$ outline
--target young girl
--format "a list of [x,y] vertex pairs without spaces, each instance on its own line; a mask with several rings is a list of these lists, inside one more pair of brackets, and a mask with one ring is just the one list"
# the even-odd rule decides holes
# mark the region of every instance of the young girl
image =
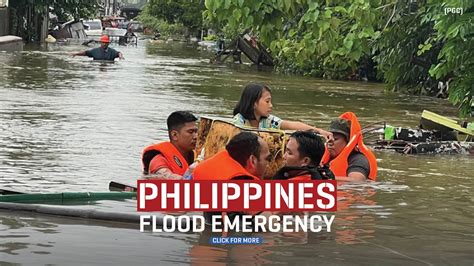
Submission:
[[284,120],[278,117],[271,115],[272,110],[271,91],[268,86],[260,84],[249,84],[244,89],[241,95],[240,101],[237,104],[233,112],[234,117],[233,120],[234,124],[241,126],[249,126],[264,129],[275,128],[273,129],[292,130],[314,130],[327,139],[332,139],[332,133],[326,131],[315,127],[310,126],[304,123],[300,122]]

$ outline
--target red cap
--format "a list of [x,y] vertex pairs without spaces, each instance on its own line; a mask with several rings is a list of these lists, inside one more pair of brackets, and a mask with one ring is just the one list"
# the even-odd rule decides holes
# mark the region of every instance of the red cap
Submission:
[[110,43],[110,40],[108,36],[107,35],[103,35],[102,37],[101,35],[100,42],[105,43]]

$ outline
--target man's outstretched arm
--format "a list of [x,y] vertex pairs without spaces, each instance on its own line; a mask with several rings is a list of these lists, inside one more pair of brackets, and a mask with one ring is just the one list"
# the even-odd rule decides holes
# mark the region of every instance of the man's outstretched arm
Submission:
[[72,53],[73,58],[75,56],[86,56],[86,51],[82,51],[80,52]]

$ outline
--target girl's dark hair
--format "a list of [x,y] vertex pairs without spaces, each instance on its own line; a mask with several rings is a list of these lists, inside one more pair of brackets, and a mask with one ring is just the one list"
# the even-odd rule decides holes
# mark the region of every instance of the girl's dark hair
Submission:
[[255,115],[254,106],[257,101],[261,98],[264,90],[271,92],[270,88],[266,85],[254,83],[249,83],[244,89],[241,94],[240,100],[235,107],[233,111],[234,116],[239,113],[247,120],[256,120]]

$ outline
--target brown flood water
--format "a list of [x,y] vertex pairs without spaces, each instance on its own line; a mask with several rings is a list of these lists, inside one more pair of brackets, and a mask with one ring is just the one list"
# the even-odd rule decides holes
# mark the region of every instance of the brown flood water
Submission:
[[[106,191],[110,180],[131,183],[141,174],[140,153],[146,145],[167,138],[165,118],[174,110],[192,110],[195,114],[229,117],[244,85],[252,81],[268,83],[273,88],[274,114],[285,119],[296,119],[325,128],[331,119],[346,111],[354,111],[359,117],[362,125],[383,120],[394,126],[416,126],[423,108],[445,115],[456,115],[456,110],[443,100],[384,92],[382,84],[332,81],[296,76],[281,75],[247,66],[208,64],[208,53],[200,52],[193,47],[179,44],[164,44],[146,47],[144,42],[137,47],[118,48],[125,53],[126,60],[112,64],[100,64],[81,57],[72,58],[66,53],[82,49],[80,45],[52,46],[47,49],[32,47],[21,53],[0,52],[0,187],[30,192]],[[331,233],[274,233],[260,234],[264,240],[263,245],[208,245],[209,234],[189,234],[139,233],[138,226],[15,212],[0,211],[0,264],[7,263],[75,265],[108,263],[113,265],[191,263],[207,265],[211,262],[226,264],[263,264],[270,263],[394,265],[473,265],[474,259],[473,157],[466,155],[452,156],[448,155],[412,156],[388,152],[376,152],[380,165],[378,182],[342,186],[336,220]],[[118,203],[103,201],[95,207],[109,210],[134,210],[135,202]]]

